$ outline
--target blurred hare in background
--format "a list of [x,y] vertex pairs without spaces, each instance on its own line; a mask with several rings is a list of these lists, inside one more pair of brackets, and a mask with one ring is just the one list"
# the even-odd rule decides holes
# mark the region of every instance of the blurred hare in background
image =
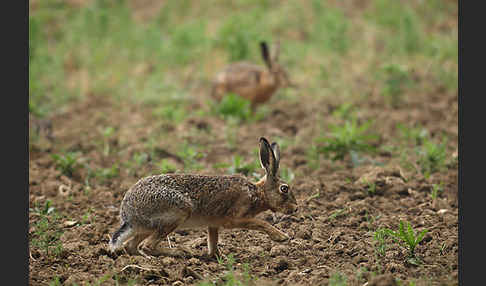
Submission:
[[256,106],[269,100],[274,93],[281,87],[296,87],[290,80],[287,72],[278,62],[280,43],[276,43],[271,55],[266,42],[261,42],[260,45],[262,57],[266,66],[257,65],[252,63],[244,62],[238,62],[228,65],[225,69],[218,73],[213,83],[212,90],[212,97],[219,101],[228,93],[234,93],[251,101],[251,110],[255,110]]

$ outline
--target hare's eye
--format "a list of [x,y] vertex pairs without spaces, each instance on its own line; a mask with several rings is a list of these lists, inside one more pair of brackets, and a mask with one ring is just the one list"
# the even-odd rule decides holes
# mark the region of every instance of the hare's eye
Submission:
[[289,188],[288,185],[281,185],[280,187],[280,191],[283,193],[287,193]]

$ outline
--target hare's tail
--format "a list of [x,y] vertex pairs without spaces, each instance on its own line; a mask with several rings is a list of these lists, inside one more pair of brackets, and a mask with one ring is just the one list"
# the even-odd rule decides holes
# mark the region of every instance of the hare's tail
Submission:
[[116,230],[111,239],[109,243],[110,250],[113,252],[120,248],[127,239],[130,238],[130,234],[132,233],[132,229],[128,223],[124,222],[118,230]]

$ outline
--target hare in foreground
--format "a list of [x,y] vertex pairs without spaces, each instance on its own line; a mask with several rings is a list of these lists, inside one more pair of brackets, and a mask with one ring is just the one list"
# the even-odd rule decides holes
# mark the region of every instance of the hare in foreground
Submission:
[[290,81],[287,72],[278,62],[280,42],[277,42],[271,56],[266,42],[261,42],[260,45],[262,57],[267,67],[245,62],[239,62],[231,64],[222,71],[218,73],[213,83],[212,90],[212,97],[219,101],[228,93],[232,92],[250,101],[252,110],[258,105],[268,101],[278,88],[283,87],[296,87]]
[[[140,180],[127,191],[121,204],[120,212],[121,220],[121,226],[113,235],[109,243],[112,252],[123,247],[123,243],[129,239],[126,249],[128,253],[135,254],[139,253],[145,256],[145,251],[153,251],[168,234],[177,229],[195,227],[208,227],[207,241],[209,257],[218,256],[218,232],[220,228],[241,228],[261,231],[266,233],[274,241],[281,242],[290,238],[285,234],[265,221],[253,218],[258,214],[268,209],[290,214],[297,210],[297,202],[288,184],[280,179],[278,175],[280,156],[279,146],[275,143],[270,144],[263,136],[260,140],[259,157],[266,174],[257,183],[252,183],[242,176],[234,175],[217,176],[184,174],[171,174],[150,176]],[[147,238],[143,247],[139,250],[139,244]]]

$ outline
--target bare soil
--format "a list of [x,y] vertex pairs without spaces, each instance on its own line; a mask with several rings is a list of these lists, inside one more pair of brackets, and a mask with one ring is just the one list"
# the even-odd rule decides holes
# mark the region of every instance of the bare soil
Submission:
[[[31,146],[29,166],[30,209],[51,200],[56,212],[64,216],[55,225],[64,232],[60,238],[63,251],[58,255],[49,255],[37,247],[30,247],[29,273],[30,285],[47,285],[57,277],[63,285],[79,284],[97,281],[105,275],[117,274],[101,285],[116,285],[115,276],[121,282],[136,279],[138,285],[192,285],[205,281],[217,281],[226,272],[225,266],[206,256],[206,229],[179,230],[169,236],[172,246],[186,251],[181,256],[171,257],[165,256],[148,259],[142,256],[114,255],[107,251],[109,236],[119,225],[118,210],[125,191],[141,177],[159,173],[158,163],[163,157],[182,170],[184,166],[176,155],[181,142],[198,143],[204,156],[198,161],[203,167],[198,173],[223,174],[224,170],[212,168],[217,163],[229,163],[235,154],[242,156],[245,162],[253,162],[259,137],[295,139],[295,143],[282,150],[281,166],[291,169],[296,175],[290,185],[300,205],[298,213],[290,216],[268,211],[258,216],[289,234],[291,240],[280,244],[272,241],[262,232],[243,230],[223,230],[220,235],[220,251],[225,255],[234,254],[236,273],[243,273],[243,263],[249,263],[249,273],[258,279],[255,285],[327,285],[332,275],[338,272],[346,276],[348,285],[393,285],[393,278],[405,281],[417,281],[417,285],[458,285],[458,263],[458,167],[456,163],[426,179],[420,173],[400,168],[399,157],[386,152],[368,156],[383,165],[369,164],[353,167],[349,158],[338,162],[322,159],[319,169],[310,169],[306,152],[314,138],[332,122],[331,113],[340,103],[336,99],[301,96],[296,100],[285,100],[277,95],[267,104],[268,112],[262,120],[237,126],[235,148],[229,148],[226,138],[227,122],[215,116],[199,116],[195,111],[208,108],[204,91],[195,93],[194,104],[187,109],[194,114],[177,124],[164,122],[153,116],[150,107],[101,95],[88,95],[73,102],[65,109],[47,118],[52,121],[54,141],[50,142],[42,137]],[[448,157],[457,156],[457,95],[438,90],[434,93],[410,95],[401,108],[394,109],[383,103],[383,98],[373,94],[359,102],[358,119],[375,119],[375,131],[381,135],[379,144],[394,145],[399,134],[395,124],[421,123],[433,135],[445,133],[449,138]],[[397,229],[400,220],[408,221],[417,230],[428,229],[425,239],[417,247],[415,255],[423,261],[420,265],[411,264],[407,257],[407,250],[388,239],[385,257],[378,255],[373,234],[380,227]],[[79,151],[85,168],[77,168],[71,177],[65,176],[57,168],[51,154],[61,154],[68,151]],[[118,177],[103,180],[94,178],[87,181],[89,169],[109,168],[118,163],[120,170]],[[148,143],[155,136],[155,151],[142,166],[130,166],[134,155],[148,150]],[[114,127],[116,136],[108,140],[111,152],[104,154],[102,129],[107,126]],[[33,239],[40,216],[31,210],[29,214],[29,242]],[[443,182],[444,189],[434,201],[430,196],[433,184]],[[363,178],[376,185],[376,193],[369,195]]]

